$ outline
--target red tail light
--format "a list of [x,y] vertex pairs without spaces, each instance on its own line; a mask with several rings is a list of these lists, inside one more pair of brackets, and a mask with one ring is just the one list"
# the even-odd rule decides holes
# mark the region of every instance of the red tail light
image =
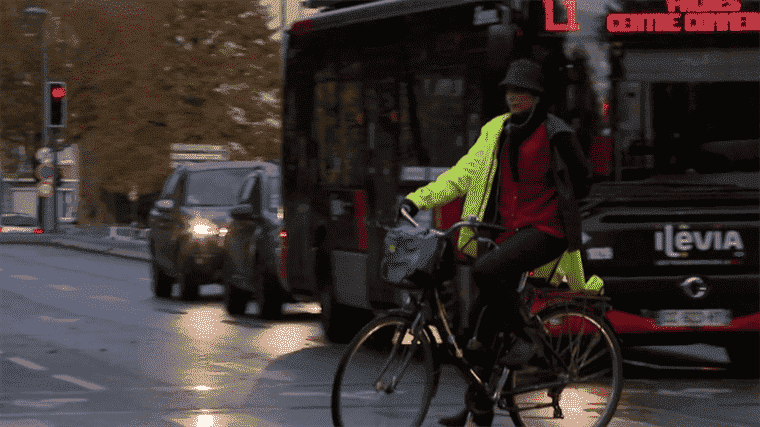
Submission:
[[608,176],[612,174],[613,162],[613,140],[611,136],[594,136],[590,152],[590,155],[594,170],[593,172],[595,176]]
[[353,192],[354,200],[354,213],[357,243],[356,243],[359,250],[366,250],[368,247],[367,226],[366,222],[367,216],[367,197],[365,191],[356,190]]
[[298,21],[294,23],[289,32],[292,35],[303,35],[311,32],[312,28],[312,20],[304,20],[302,21]]
[[34,232],[34,234],[43,234],[44,232],[44,230],[42,229],[35,229]]
[[287,254],[288,246],[287,242],[288,234],[287,229],[281,229],[279,234],[280,242],[280,250],[279,269],[280,279],[282,284],[285,285],[287,282]]

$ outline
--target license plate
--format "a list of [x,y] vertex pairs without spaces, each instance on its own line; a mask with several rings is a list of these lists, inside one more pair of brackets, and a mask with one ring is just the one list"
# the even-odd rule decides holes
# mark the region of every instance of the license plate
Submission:
[[696,310],[662,310],[657,313],[656,320],[658,326],[673,327],[706,326],[725,326],[730,324],[731,320],[731,314],[729,310],[721,309],[698,309]]

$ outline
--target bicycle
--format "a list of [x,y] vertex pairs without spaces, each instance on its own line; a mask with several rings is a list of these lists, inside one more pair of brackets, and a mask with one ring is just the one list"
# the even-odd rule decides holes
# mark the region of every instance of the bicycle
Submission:
[[[577,292],[548,285],[546,280],[536,280],[536,271],[523,273],[519,288],[521,314],[537,338],[541,349],[528,366],[518,369],[510,369],[497,363],[508,349],[507,335],[499,333],[492,348],[498,348],[493,368],[480,375],[464,356],[465,352],[454,335],[441,295],[446,277],[434,274],[454,260],[444,259],[445,249],[436,251],[435,272],[431,275],[418,275],[401,308],[386,310],[364,327],[348,345],[335,373],[331,396],[332,423],[337,426],[402,425],[421,426],[425,420],[433,398],[442,384],[442,359],[445,355],[463,373],[468,384],[476,384],[500,410],[506,411],[515,426],[552,425],[608,425],[615,411],[623,388],[622,355],[614,331],[604,318],[610,300],[599,293]],[[478,222],[471,218],[454,224],[448,231],[428,229],[448,245],[458,229],[471,227],[477,240],[490,246],[495,242],[477,235],[479,229],[505,230],[500,226]],[[546,305],[535,313],[530,311],[537,296]],[[419,227],[407,213],[407,220]],[[496,411],[495,424],[501,413]]]

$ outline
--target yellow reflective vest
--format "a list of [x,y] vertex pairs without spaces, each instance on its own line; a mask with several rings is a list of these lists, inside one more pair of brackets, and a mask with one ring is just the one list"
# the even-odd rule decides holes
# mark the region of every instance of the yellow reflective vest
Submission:
[[[458,198],[465,196],[461,219],[465,219],[474,214],[479,222],[483,220],[497,170],[500,135],[510,114],[508,113],[496,117],[483,126],[479,138],[466,154],[452,167],[434,181],[405,196],[419,208],[425,210],[445,205]],[[587,182],[590,182],[590,167],[573,135],[567,147],[557,147],[552,144],[552,167],[556,185],[560,212],[571,252],[580,248],[580,213],[575,201],[574,190],[584,198],[587,192]],[[468,228],[464,228],[459,231],[458,250],[473,257],[477,256],[477,246],[474,240],[470,240],[474,232]],[[572,131],[561,119],[549,114],[545,122],[550,141],[559,133],[568,133],[572,135]],[[569,163],[572,167],[570,171],[578,185],[570,181],[570,173],[566,173]]]

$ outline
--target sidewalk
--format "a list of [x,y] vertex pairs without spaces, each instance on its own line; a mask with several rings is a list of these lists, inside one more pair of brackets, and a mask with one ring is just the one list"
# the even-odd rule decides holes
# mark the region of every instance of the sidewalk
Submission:
[[138,260],[150,261],[150,256],[146,230],[137,233],[137,237],[131,228],[122,226],[116,227],[107,226],[87,227],[65,224],[61,224],[55,233],[45,234],[0,234],[0,244],[32,244],[56,246],[123,257]]

